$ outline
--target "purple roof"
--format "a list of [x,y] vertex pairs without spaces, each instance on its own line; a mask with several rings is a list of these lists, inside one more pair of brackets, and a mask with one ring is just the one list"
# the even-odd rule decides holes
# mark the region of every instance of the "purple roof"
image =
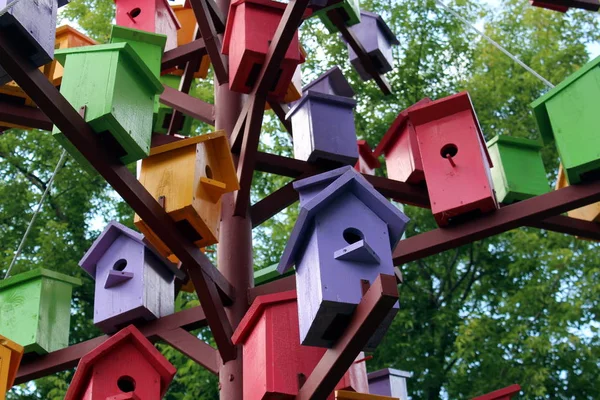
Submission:
[[381,370],[375,371],[368,374],[368,379],[370,380],[385,376],[396,376],[406,378],[411,378],[413,374],[411,372],[403,371],[395,369],[390,368],[386,368]]
[[302,191],[311,191],[311,187],[331,183],[301,206],[300,212],[277,269],[282,274],[294,265],[297,252],[301,251],[308,231],[312,224],[313,218],[339,196],[347,192],[351,192],[366,205],[383,221],[388,225],[390,244],[393,249],[401,238],[409,218],[394,206],[383,196],[359,173],[350,166],[346,166],[341,168],[301,180],[294,184],[294,188],[302,195]]
[[376,19],[378,27],[380,28],[390,43],[394,45],[399,45],[399,42],[395,34],[383,19],[381,15],[363,10],[361,10],[361,17],[373,18]]
[[[346,97],[353,97],[355,93],[338,66],[335,66],[301,89],[305,93],[309,90]],[[331,90],[323,91],[324,86]]]

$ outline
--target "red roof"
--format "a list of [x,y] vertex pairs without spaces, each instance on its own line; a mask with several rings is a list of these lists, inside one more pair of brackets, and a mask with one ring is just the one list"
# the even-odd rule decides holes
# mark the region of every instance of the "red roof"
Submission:
[[[359,155],[364,160],[368,167],[372,169],[379,168],[381,165],[377,157],[372,151],[368,143],[364,140],[357,140]],[[358,166],[359,161],[356,165]]]
[[500,400],[510,398],[521,391],[521,387],[517,383],[512,385],[495,391],[472,399],[473,400]]

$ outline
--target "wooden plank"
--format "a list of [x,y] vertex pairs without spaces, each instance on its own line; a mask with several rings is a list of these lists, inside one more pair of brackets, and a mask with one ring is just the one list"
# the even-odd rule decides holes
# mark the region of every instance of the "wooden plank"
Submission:
[[218,376],[218,367],[219,363],[217,350],[195,336],[180,327],[175,329],[161,332],[157,335],[164,341],[212,373]]
[[204,40],[200,38],[171,50],[164,52],[161,65],[161,70],[166,70],[174,68],[196,58],[201,59],[207,52],[205,45]]
[[215,122],[215,110],[213,105],[169,87],[165,85],[163,85],[165,89],[160,98],[160,102],[193,118],[214,126]]

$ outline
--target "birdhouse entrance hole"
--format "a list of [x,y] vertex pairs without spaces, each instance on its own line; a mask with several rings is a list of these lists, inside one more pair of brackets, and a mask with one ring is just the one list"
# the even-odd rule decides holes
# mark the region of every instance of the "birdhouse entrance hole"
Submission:
[[443,159],[444,158],[450,158],[455,157],[458,151],[457,145],[453,144],[447,144],[442,147],[442,148],[440,153]]
[[364,239],[364,237],[363,233],[359,230],[355,228],[348,228],[343,231],[343,237],[345,241],[349,244],[353,244],[359,241]]
[[120,390],[125,393],[127,393],[135,391],[136,385],[135,381],[132,377],[128,376],[121,376],[117,381],[117,385],[119,389]]
[[115,262],[113,266],[113,270],[121,272],[126,268],[127,264],[127,260],[123,259],[119,259],[119,260]]
[[209,179],[213,179],[213,175],[212,170],[209,165],[206,165],[205,170],[206,177]]
[[129,12],[129,14],[131,18],[135,18],[139,16],[141,13],[141,9],[138,7],[134,8]]

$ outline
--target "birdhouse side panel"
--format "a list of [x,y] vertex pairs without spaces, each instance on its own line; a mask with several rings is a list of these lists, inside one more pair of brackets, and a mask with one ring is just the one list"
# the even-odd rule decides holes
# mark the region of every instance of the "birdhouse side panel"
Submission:
[[72,285],[68,283],[57,280],[46,278],[42,278],[42,290],[39,321],[38,327],[37,342],[40,347],[46,352],[53,352],[68,347],[69,342],[71,311]]
[[392,397],[396,397],[401,400],[408,400],[408,395],[407,380],[405,377],[390,375],[390,379],[391,395]]
[[492,178],[494,186],[496,197],[499,203],[505,203],[505,201],[508,197],[510,192],[509,183],[507,179],[506,172],[501,157],[499,145],[495,145],[488,148],[488,150],[491,159],[494,166],[491,170]]
[[369,379],[369,393],[377,395],[386,396],[392,396],[391,384],[389,375],[384,376],[374,379]]
[[38,328],[40,317],[40,310],[42,298],[42,280],[40,279],[26,281],[0,290],[0,333],[8,338],[24,347],[26,353],[33,352],[43,354],[46,352],[37,344],[38,338]]
[[[5,399],[5,394],[10,390],[12,386],[12,382],[9,382],[10,378],[11,369],[12,369],[11,363],[14,363],[15,361],[10,350],[6,347],[0,346],[0,398]],[[0,9],[3,7],[0,3]]]
[[117,25],[149,32],[158,33],[156,23],[157,5],[159,2],[155,0],[116,0],[116,23]]
[[245,372],[243,375],[243,388],[244,396],[251,400],[262,400],[268,391],[273,390],[269,385],[269,380],[268,375],[276,367],[267,358],[267,350],[269,343],[267,342],[266,321],[265,314],[256,322],[243,345],[243,367]]
[[158,318],[173,314],[175,302],[174,290],[174,278],[171,272],[152,254],[150,250],[145,249],[144,286],[144,307]]
[[585,220],[587,221],[600,222],[600,202],[596,203],[593,203],[587,206],[586,206],[572,210],[567,213],[569,217]]
[[156,33],[166,35],[167,39],[165,47],[165,51],[167,51],[176,48],[178,45],[178,28],[176,22],[173,18],[173,14],[172,14],[166,1],[159,1],[157,6],[156,25]]
[[387,174],[390,179],[416,184],[422,183],[425,179],[416,135],[414,128],[410,122],[407,122],[402,130],[398,135],[396,141],[385,155]]
[[292,124],[292,128],[294,157],[299,160],[307,161],[311,156],[315,148],[313,137],[313,127],[310,106],[305,102],[302,106],[298,107],[290,118]]
[[[367,53],[370,53],[378,49],[378,34],[379,30],[377,26],[377,22],[376,18],[361,13],[361,22],[349,28],[357,37]],[[349,51],[349,56],[351,61],[358,58],[356,54],[349,45],[348,47]]]
[[192,8],[187,8],[180,6],[172,7],[178,20],[179,20],[181,27],[177,32],[177,42],[178,46],[180,46],[189,43],[194,40],[194,36],[196,24],[196,19]]

